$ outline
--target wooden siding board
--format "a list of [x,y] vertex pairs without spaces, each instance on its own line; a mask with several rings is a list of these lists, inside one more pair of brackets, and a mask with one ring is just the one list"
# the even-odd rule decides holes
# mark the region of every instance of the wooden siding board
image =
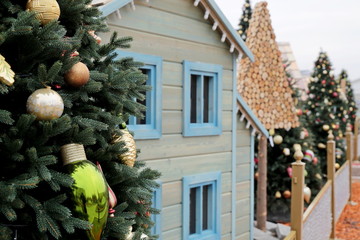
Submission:
[[245,233],[249,233],[250,231],[250,215],[239,218],[236,219],[236,234],[237,236]]
[[222,214],[230,213],[231,211],[232,206],[231,203],[232,200],[231,199],[232,194],[230,193],[225,193],[223,194],[222,195]]
[[238,236],[236,236],[236,240],[249,240],[250,238],[250,233],[247,232],[247,233],[242,234]]
[[177,87],[163,86],[162,92],[163,96],[162,104],[163,110],[182,110],[183,106],[183,89],[179,87]]
[[182,87],[183,83],[183,63],[171,62],[164,61],[163,64],[163,84],[167,86],[173,86]]
[[152,160],[168,158],[182,157],[186,157],[190,158],[195,155],[207,154],[209,158],[216,158],[216,155],[212,157],[208,154],[226,153],[226,155],[229,155],[231,151],[231,133],[225,131],[222,135],[216,136],[191,137],[187,138],[183,137],[180,135],[165,135],[161,138],[156,140],[138,140],[136,144],[138,149],[140,149],[139,160]]
[[238,218],[250,215],[250,208],[251,210],[250,202],[250,198],[243,198],[245,199],[238,200],[236,203],[236,217]]
[[223,97],[222,101],[223,105],[222,104],[223,111],[232,111],[232,91],[223,90],[222,93]]
[[250,181],[244,181],[246,182],[237,183],[236,186],[236,200],[238,201],[242,199],[249,198],[250,198]]
[[162,222],[162,231],[166,231],[172,229],[177,228],[182,226],[182,205],[180,204],[176,205],[175,205],[163,208],[161,213],[162,215],[162,219],[164,219]]
[[[171,38],[171,37],[155,35],[150,33],[146,33],[135,30],[128,29],[112,25],[109,24],[110,32],[117,31],[122,36],[132,36],[134,40],[131,44],[129,51],[142,53],[151,55],[162,56],[164,61],[176,62],[180,63],[184,60],[196,61],[206,63],[216,64],[224,66],[224,69],[232,70],[232,59],[228,49],[219,48],[215,46],[213,46]],[[105,43],[109,41],[111,33],[105,33],[100,35]],[[208,54],[204,54],[205,51]]]
[[231,172],[227,172],[222,174],[222,191],[223,193],[230,192],[231,192],[231,183],[232,185],[231,178]]
[[[244,164],[250,164],[251,158],[250,160],[251,155],[251,151],[250,147],[237,147],[236,149],[236,153],[237,165]],[[241,172],[238,172],[238,174],[241,174]]]
[[162,203],[163,207],[168,207],[172,205],[181,204],[182,202],[182,181],[174,181],[176,182],[163,183],[162,188]]
[[178,15],[184,16],[188,18],[194,19],[199,21],[205,23],[208,21],[203,18],[204,12],[199,10],[199,9],[195,7],[194,8],[193,1],[185,1],[163,0],[151,0],[151,2],[150,3],[146,3],[142,0],[137,0],[134,2],[138,5],[143,5],[147,6],[151,5],[151,7],[160,10],[164,11]]
[[231,70],[225,70],[227,69],[223,70],[223,90],[227,90],[232,91],[233,87],[233,80],[232,82],[233,76],[233,71]]
[[221,240],[231,240],[231,234],[225,234],[227,235],[222,235],[221,238]]
[[227,44],[220,42],[221,36],[217,31],[212,31],[212,25],[182,16],[143,6],[137,6],[135,11],[125,9],[121,11],[122,18],[119,20],[115,15],[108,17],[108,24],[120,26],[130,29],[151,33],[155,35],[168,36],[175,39],[179,39],[205,44],[212,45],[221,48],[229,49]]
[[222,128],[223,132],[230,131],[232,131],[232,112],[230,111],[223,111],[222,114]]
[[251,169],[250,170],[251,165],[249,164],[240,164],[242,165],[237,165],[237,177],[236,175],[237,180],[235,181],[239,182],[246,181],[250,181],[250,177]]
[[229,234],[231,231],[231,214],[229,213],[227,214],[225,214],[221,216],[221,227],[222,227],[221,231],[221,235]]
[[167,240],[177,240],[182,239],[182,229],[180,228],[175,228],[177,229],[173,229],[168,231],[163,231],[162,234],[162,239]]
[[188,157],[174,158],[159,160],[147,161],[147,166],[151,168],[159,170],[162,174],[161,180],[165,182],[172,181],[181,180],[183,176],[192,175],[202,173],[212,172],[216,171],[227,172],[231,171],[231,153],[224,152],[226,153],[220,153],[204,155],[190,156]]

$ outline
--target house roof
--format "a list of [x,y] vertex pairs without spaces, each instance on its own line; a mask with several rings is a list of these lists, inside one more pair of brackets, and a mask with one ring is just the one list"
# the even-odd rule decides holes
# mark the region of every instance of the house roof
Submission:
[[298,116],[296,114],[295,104],[292,95],[293,91],[289,85],[288,79],[283,64],[280,51],[275,39],[275,35],[272,27],[269,13],[266,2],[260,2],[256,4],[247,33],[247,38],[246,42],[249,48],[255,54],[255,62],[251,62],[245,58],[241,59],[238,77],[238,90],[241,95],[257,117],[267,129],[274,129],[283,128],[288,129],[299,126]]
[[[217,5],[213,0],[194,0],[194,7],[200,7],[204,12],[204,19],[211,21],[213,25],[212,28],[215,32],[217,30],[221,32],[222,36],[219,41],[226,42],[230,45],[229,51],[232,52],[236,51],[245,55],[251,60],[249,61],[254,61],[254,56],[244,42],[239,35],[231,25],[225,16]],[[117,12],[123,7],[128,4],[131,4],[135,10],[135,5],[134,0],[93,0],[92,3],[95,6],[99,6],[100,11],[102,11],[102,16],[106,17],[107,16],[115,12]],[[138,0],[148,2],[152,0],[150,0]]]

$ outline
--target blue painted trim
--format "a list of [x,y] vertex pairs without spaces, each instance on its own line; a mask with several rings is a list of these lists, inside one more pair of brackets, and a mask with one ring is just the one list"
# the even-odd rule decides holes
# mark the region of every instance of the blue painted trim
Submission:
[[232,210],[231,220],[232,218],[231,225],[231,240],[235,240],[236,236],[236,182],[236,163],[237,161],[236,156],[236,152],[237,130],[237,104],[236,100],[237,88],[236,89],[237,81],[237,58],[235,54],[233,54],[233,97],[232,102],[233,106],[232,119],[232,169],[232,200],[231,198],[232,205],[231,212]]
[[[186,59],[183,63],[183,136],[197,136],[220,135],[222,132],[222,66],[220,65],[186,61]],[[213,123],[190,123],[190,113],[191,105],[190,101],[191,79],[191,73],[197,74],[201,74],[214,77],[213,88],[214,86],[213,97],[213,101],[214,109],[212,113],[213,119]]]
[[254,239],[254,226],[253,222],[255,218],[254,219],[255,194],[254,181],[255,183],[254,174],[254,166],[255,148],[255,136],[251,135],[251,143],[250,166],[250,179],[250,204],[250,239]]
[[118,55],[117,59],[124,57],[132,57],[136,61],[142,62],[145,64],[144,69],[153,69],[152,77],[148,79],[147,84],[152,86],[152,89],[149,96],[150,96],[150,102],[151,109],[147,109],[146,114],[148,119],[150,119],[150,123],[138,125],[134,124],[136,118],[132,117],[130,118],[128,126],[129,130],[134,132],[134,139],[159,139],[162,135],[162,74],[163,76],[162,69],[163,61],[162,57],[158,56],[148,55],[130,52],[117,50],[115,51]]
[[237,93],[237,100],[240,104],[245,110],[249,115],[253,121],[256,125],[256,127],[262,134],[268,138],[269,137],[269,133],[264,126],[260,121],[255,115],[251,109],[246,103],[244,99],[241,97],[239,93]]
[[109,3],[99,7],[99,9],[102,13],[102,17],[106,17],[117,10],[121,8],[127,4],[131,2],[131,0],[114,0]]
[[[221,235],[221,176],[221,172],[219,171],[217,172],[213,172],[194,175],[188,176],[183,176],[183,221],[182,219],[183,226],[183,240],[190,240],[194,239],[201,240],[216,240],[220,239]],[[190,202],[190,189],[196,187],[201,187],[205,185],[212,185],[212,199],[210,199],[210,203],[212,207],[212,216],[211,220],[214,225],[214,230],[209,230],[203,231],[202,234],[195,234],[189,235]],[[200,206],[196,209],[200,211],[196,213],[202,218],[202,206]],[[201,200],[202,194],[198,194],[200,200]],[[199,223],[198,221],[197,224],[201,224],[201,219]],[[200,203],[201,201],[196,201]]]
[[255,60],[254,56],[250,50],[245,44],[243,40],[241,39],[239,35],[232,26],[226,17],[222,12],[214,0],[207,0],[207,1],[211,7],[221,20],[232,36],[236,41],[236,42],[240,47],[243,51],[246,56],[253,62],[255,61]]
[[[152,219],[155,223],[155,226],[151,229],[151,233],[159,236],[158,240],[162,240],[162,223],[161,219],[162,213],[161,211],[160,214],[152,215]],[[160,185],[159,188],[154,189],[153,198],[153,206],[151,207],[161,210],[162,208],[162,182],[158,181],[156,182]]]

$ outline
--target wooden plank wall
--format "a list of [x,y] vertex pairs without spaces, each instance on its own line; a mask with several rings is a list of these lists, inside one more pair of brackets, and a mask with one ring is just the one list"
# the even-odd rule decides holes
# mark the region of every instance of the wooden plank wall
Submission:
[[245,121],[241,123],[238,119],[237,128],[237,134],[236,155],[237,164],[236,187],[237,191],[236,200],[236,240],[244,240],[250,239],[250,228],[253,221],[250,217],[251,211],[255,206],[251,206],[251,161],[253,161],[251,154],[251,137],[249,129],[246,129],[245,125]]
[[[203,18],[205,12],[193,6],[193,0],[152,0],[148,3],[141,1],[135,1],[136,7],[135,11],[128,6],[120,9],[121,19],[114,14],[109,16],[107,22],[112,32],[116,31],[122,36],[132,36],[134,40],[129,51],[163,57],[163,67],[162,138],[155,140],[137,140],[137,147],[141,150],[139,160],[146,161],[148,166],[159,170],[162,174],[161,180],[163,188],[162,211],[162,239],[171,240],[177,240],[182,239],[182,176],[215,171],[222,171],[222,239],[231,239],[231,194],[232,108],[232,85],[233,69],[232,56],[229,52],[229,46],[220,41],[221,37],[220,33],[212,31],[212,25]],[[191,137],[183,138],[182,133],[183,85],[183,60],[195,61],[205,63],[218,64],[223,66],[222,116],[223,120],[223,133],[219,136]],[[237,225],[239,225],[238,236],[242,239],[249,235],[248,230],[249,213],[243,207],[249,205],[250,193],[249,169],[250,139],[248,130],[238,130],[240,139],[245,136],[237,147],[239,151],[238,156],[242,160],[237,164],[238,178]],[[104,42],[108,41],[111,33],[101,35]]]

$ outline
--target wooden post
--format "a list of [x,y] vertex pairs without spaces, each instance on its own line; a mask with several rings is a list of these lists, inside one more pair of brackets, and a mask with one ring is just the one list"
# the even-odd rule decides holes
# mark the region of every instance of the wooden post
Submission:
[[331,209],[332,217],[331,222],[332,228],[330,236],[330,239],[335,239],[335,228],[336,224],[335,217],[335,144],[334,137],[331,130],[329,132],[327,144],[327,180],[332,182],[331,183]]
[[351,187],[352,179],[352,159],[353,147],[352,143],[353,143],[352,139],[353,135],[352,133],[350,124],[348,123],[346,127],[346,132],[345,137],[346,135],[346,160],[349,161],[349,180],[350,188],[349,200],[350,204],[352,200],[352,191]]
[[302,240],[303,221],[304,205],[304,185],[305,179],[304,177],[305,163],[301,162],[302,157],[303,159],[303,154],[300,149],[297,149],[294,155],[296,162],[292,163],[292,184],[291,213],[291,229],[296,231],[296,239]]
[[266,136],[262,135],[259,142],[259,156],[258,169],[259,175],[257,185],[257,207],[256,212],[257,228],[263,231],[266,231],[267,208],[267,140]]
[[358,143],[359,125],[360,118],[358,116],[355,121],[354,128],[354,132],[353,139],[354,137],[353,146],[353,156],[352,160],[354,161],[358,161],[359,160],[358,157]]

